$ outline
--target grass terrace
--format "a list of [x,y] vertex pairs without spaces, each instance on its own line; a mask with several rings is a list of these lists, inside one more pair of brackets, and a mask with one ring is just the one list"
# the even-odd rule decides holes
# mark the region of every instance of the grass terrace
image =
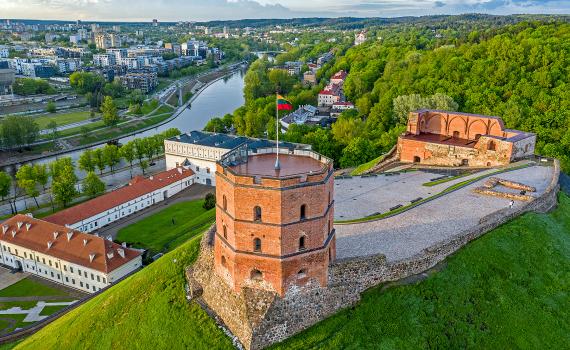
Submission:
[[29,278],[26,278],[16,283],[11,285],[4,289],[0,290],[0,297],[13,297],[36,296],[64,296],[68,294],[60,290],[38,282]]
[[193,237],[206,230],[215,221],[215,209],[205,210],[202,206],[205,200],[196,200],[187,202],[177,203],[151,216],[145,218],[129,226],[119,230],[117,240],[131,244],[139,248],[149,249],[153,253],[164,252],[173,249]]
[[91,117],[90,111],[77,111],[68,113],[63,113],[45,114],[34,118],[34,119],[38,125],[40,130],[48,128],[48,124],[53,120],[57,123],[58,127],[90,119]]

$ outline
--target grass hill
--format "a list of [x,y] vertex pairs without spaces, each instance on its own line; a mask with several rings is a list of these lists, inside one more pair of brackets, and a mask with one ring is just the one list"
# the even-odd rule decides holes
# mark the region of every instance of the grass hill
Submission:
[[[283,343],[276,345],[276,349],[401,348],[566,348],[570,341],[570,215],[570,197],[560,194],[560,206],[550,214],[527,214],[487,234],[448,259],[445,269],[416,284],[395,287],[382,291],[380,286],[364,293],[362,302],[354,308],[343,311]],[[166,349],[210,349],[231,348],[231,343],[199,307],[185,301],[183,268],[196,259],[200,237],[196,237],[172,251],[137,274],[56,321],[39,332],[16,345],[16,349],[139,349],[143,348]]]

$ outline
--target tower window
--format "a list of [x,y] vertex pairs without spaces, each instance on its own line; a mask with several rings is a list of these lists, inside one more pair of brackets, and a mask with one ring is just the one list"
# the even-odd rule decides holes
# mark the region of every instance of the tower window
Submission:
[[222,256],[221,259],[221,264],[225,269],[227,266],[227,264],[225,256]]
[[226,240],[227,238],[227,229],[226,225],[223,225],[223,236]]
[[261,221],[262,217],[262,211],[260,207],[259,206],[255,206],[254,211],[254,221]]
[[253,270],[252,270],[250,278],[253,280],[261,280],[263,279],[263,275],[262,272],[256,269],[255,269]]
[[299,239],[299,250],[304,250],[305,248],[305,236],[301,236]]
[[495,142],[491,140],[488,144],[488,150],[493,151],[495,151],[496,147],[496,146]]
[[300,218],[301,220],[305,220],[306,218],[306,206],[304,203],[302,206],[301,204],[300,211]]
[[223,195],[223,209],[226,210],[227,210],[227,199],[225,195]]
[[306,269],[302,269],[300,270],[299,270],[297,274],[298,278],[302,278],[306,277],[306,271],[307,273]]
[[256,252],[261,252],[261,239],[259,238],[255,238],[253,241],[253,250]]

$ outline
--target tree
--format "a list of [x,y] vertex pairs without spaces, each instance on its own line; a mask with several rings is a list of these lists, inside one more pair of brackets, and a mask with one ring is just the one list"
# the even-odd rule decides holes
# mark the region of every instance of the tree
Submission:
[[98,74],[87,72],[73,72],[69,78],[71,87],[75,89],[78,93],[83,94],[90,92],[92,93],[101,88],[104,82],[104,78]]
[[82,185],[82,189],[84,194],[90,197],[94,197],[105,192],[105,185],[103,181],[93,172],[89,172],[83,181]]
[[2,118],[0,122],[0,134],[3,146],[8,149],[13,148],[20,148],[26,145],[29,145],[34,142],[39,134],[39,127],[32,117],[18,116],[10,116]]
[[77,182],[77,178],[74,172],[70,168],[69,170],[61,174],[53,181],[52,186],[52,190],[54,197],[55,201],[65,207],[76,197],[78,193],[76,187]]
[[147,160],[144,160],[140,161],[139,165],[143,173],[144,175],[146,170],[149,166],[149,164]]
[[46,164],[35,164],[33,167],[34,176],[37,183],[42,186],[42,188],[45,192],[47,184],[49,180],[49,173]]
[[55,113],[57,111],[57,107],[54,101],[49,101],[46,106],[46,112],[51,113]]
[[359,118],[344,118],[340,117],[332,126],[332,133],[336,141],[344,145],[348,145],[354,138],[363,136],[365,132],[365,123]]
[[117,111],[117,107],[115,105],[112,96],[105,96],[101,105],[102,117],[103,122],[108,126],[116,125],[119,121],[119,116]]
[[450,97],[440,93],[438,93],[433,95],[424,97],[418,94],[404,95],[394,98],[393,105],[394,114],[396,122],[405,125],[407,124],[408,116],[411,111],[422,109],[434,109],[452,111],[456,111],[458,108],[458,104]]
[[0,173],[0,195],[2,202],[10,193],[10,189],[12,181],[12,180],[11,176],[7,173],[2,171]]
[[363,163],[367,162],[371,160],[375,157],[376,153],[373,146],[370,141],[361,137],[354,138],[342,152],[342,156],[340,162],[341,167],[347,167],[356,166]]
[[146,146],[147,148],[147,141],[146,143],[144,139],[134,139],[134,150],[136,157],[139,161],[139,163],[141,163],[147,153]]
[[119,150],[120,155],[130,164],[130,173],[132,179],[132,172],[133,162],[135,158],[134,142],[133,141],[129,141],[129,142],[121,146]]
[[120,151],[119,153],[119,148],[115,145],[110,144],[112,145],[107,144],[109,145],[104,146],[103,151],[104,158],[106,163],[110,168],[112,173],[114,171],[114,167],[120,162],[121,158]]
[[102,148],[98,148],[93,151],[93,159],[94,163],[97,167],[99,170],[102,176],[103,172],[106,167],[107,163]]
[[93,151],[89,149],[86,149],[80,156],[78,160],[78,164],[79,168],[80,169],[87,172],[93,172],[95,169],[96,165],[95,163]]
[[37,183],[35,175],[33,165],[25,165],[21,166],[18,170],[16,174],[17,183],[20,188],[24,190],[27,195],[33,198],[35,202],[37,207],[39,208],[39,204],[37,200],[37,196],[39,195],[39,191],[37,187]]
[[59,137],[58,128],[57,130],[57,125],[56,121],[52,119],[47,125],[47,129],[51,130],[51,136],[52,142],[56,143],[55,142]]
[[214,194],[212,193],[208,193],[205,197],[204,203],[203,204],[203,208],[207,210],[213,209],[215,207],[216,203],[216,198]]

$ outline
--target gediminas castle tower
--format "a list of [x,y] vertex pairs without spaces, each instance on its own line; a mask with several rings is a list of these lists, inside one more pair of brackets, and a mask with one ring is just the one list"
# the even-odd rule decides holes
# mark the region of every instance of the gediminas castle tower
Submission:
[[279,170],[275,167],[276,157],[275,148],[258,149],[256,154],[246,149],[236,150],[217,163],[216,182],[217,212],[214,245],[214,270],[237,294],[244,287],[274,291],[282,297],[292,288],[305,285],[310,281],[317,282],[323,287],[327,285],[328,264],[335,259],[335,232],[333,226],[333,169],[331,160],[310,150],[294,150],[282,149],[279,155]]

